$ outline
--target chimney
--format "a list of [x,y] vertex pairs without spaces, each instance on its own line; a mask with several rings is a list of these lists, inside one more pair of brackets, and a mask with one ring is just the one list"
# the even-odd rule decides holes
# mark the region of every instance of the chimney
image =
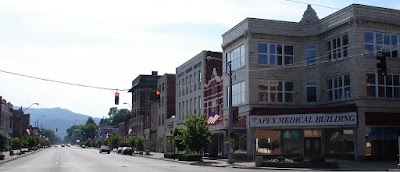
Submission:
[[158,75],[158,71],[152,71],[152,76],[154,76]]

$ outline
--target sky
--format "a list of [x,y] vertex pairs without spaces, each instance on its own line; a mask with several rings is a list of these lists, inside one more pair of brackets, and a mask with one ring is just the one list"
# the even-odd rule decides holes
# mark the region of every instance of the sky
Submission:
[[[66,1],[42,0],[0,0],[0,95],[15,106],[27,107],[33,103],[40,103],[31,108],[53,108],[58,107],[70,110],[76,113],[102,118],[108,114],[110,107],[131,108],[123,102],[131,103],[131,94],[122,90],[130,89],[132,80],[141,74],[151,74],[151,71],[158,71],[159,76],[166,73],[174,74],[177,67],[204,50],[218,51],[222,52],[222,35],[247,17],[298,22],[307,8],[307,4],[311,4],[320,19],[341,9],[353,3],[390,8],[400,10],[400,0],[361,0],[357,1],[343,0],[248,0],[162,0],[141,1],[137,0],[70,0]],[[114,105],[114,95],[115,89],[120,90],[120,105]],[[52,80],[91,87],[85,87],[46,81]],[[104,89],[90,88],[99,87]]]

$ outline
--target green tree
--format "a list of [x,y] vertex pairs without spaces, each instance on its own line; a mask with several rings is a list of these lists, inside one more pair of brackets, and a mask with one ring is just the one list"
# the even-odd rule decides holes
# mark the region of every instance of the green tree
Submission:
[[47,129],[42,129],[42,135],[46,137],[50,143],[57,143],[61,142],[61,138],[56,135],[53,130]]
[[12,138],[11,141],[11,148],[14,150],[16,150],[20,148],[20,145],[21,143],[19,138],[15,137],[16,138]]
[[175,144],[179,151],[184,151],[186,148],[186,144],[184,142],[183,133],[186,131],[181,127],[180,126],[176,127],[173,131],[173,138],[175,142]]
[[96,125],[96,124],[92,117],[89,117],[87,121],[86,120],[86,125],[91,124]]
[[109,140],[109,142],[111,149],[118,147],[120,142],[122,142],[123,138],[121,136],[114,134],[113,134],[109,135],[110,142]]
[[128,142],[130,147],[136,147],[136,141],[137,137],[135,136],[130,137],[128,138]]
[[185,145],[187,145],[190,150],[195,152],[200,153],[204,150],[206,150],[211,142],[211,138],[212,134],[207,125],[206,126],[207,116],[203,114],[198,117],[194,114],[191,115],[186,115],[186,119],[183,123],[186,127],[186,128],[183,133],[183,141]]
[[94,136],[96,136],[96,133],[95,133],[97,129],[96,125],[89,123],[91,124],[85,124],[87,125],[83,126],[81,130],[85,133],[86,137],[87,138],[94,139]]

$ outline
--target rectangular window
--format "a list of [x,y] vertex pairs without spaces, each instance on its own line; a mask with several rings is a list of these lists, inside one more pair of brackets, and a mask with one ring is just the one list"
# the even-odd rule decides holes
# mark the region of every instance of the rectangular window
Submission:
[[293,102],[294,94],[294,84],[293,82],[279,81],[275,81],[259,80],[258,86],[259,88],[259,101],[262,102]]
[[329,101],[346,99],[350,98],[350,75],[343,75],[345,76],[334,77],[336,78],[327,79],[327,96]]
[[[232,96],[232,106],[239,105],[239,104],[243,104],[245,101],[245,82],[243,81],[232,85],[232,91],[233,89]],[[229,102],[229,94],[230,90],[229,89],[229,85],[226,90],[227,90],[227,96],[226,98],[227,102]],[[229,103],[225,106],[228,107]]]
[[326,60],[329,61],[345,58],[349,57],[348,56],[348,46],[349,42],[348,35],[347,33],[332,39],[325,42],[325,52]]
[[306,84],[306,88],[307,102],[317,102],[317,97],[316,93],[317,87],[316,81],[308,81]]
[[367,52],[367,55],[372,56],[376,56],[378,51],[382,50],[382,49],[386,52],[388,57],[399,58],[400,58],[399,53],[398,53],[400,48],[399,39],[399,35],[383,33],[373,32],[364,32],[364,42],[365,52]]
[[309,66],[316,66],[316,45],[314,44],[308,44],[310,45],[306,45],[305,51],[305,55],[306,65]]
[[202,89],[201,88],[202,80],[201,76],[202,78],[201,71],[199,71],[198,73],[198,77],[199,81],[198,79],[199,83],[198,86],[198,90]]
[[191,79],[193,79],[191,74],[190,77],[190,94],[192,92],[193,82],[193,80]]
[[400,98],[400,75],[394,74],[396,75],[388,75],[384,77],[375,73],[368,73],[366,78],[367,78],[366,82],[367,90],[367,96],[372,97],[393,98]]
[[193,88],[195,92],[197,90],[197,86],[198,78],[197,79],[198,76],[196,72],[194,72],[193,76],[194,78],[194,82],[193,80],[194,86]]
[[270,43],[258,43],[258,64],[280,65],[292,65],[294,62],[294,47],[289,45],[276,44]]
[[[231,62],[232,71],[236,70],[245,66],[245,49],[244,44],[243,44],[238,47],[232,50],[226,54],[226,62]],[[226,65],[226,71],[229,71],[228,65]]]

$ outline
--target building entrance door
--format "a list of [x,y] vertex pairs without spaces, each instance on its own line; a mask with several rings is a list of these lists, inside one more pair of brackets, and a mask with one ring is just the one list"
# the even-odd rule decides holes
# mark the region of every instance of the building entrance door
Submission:
[[307,138],[304,138],[304,155],[306,156],[310,156],[321,155],[321,138],[317,137],[311,137]]

